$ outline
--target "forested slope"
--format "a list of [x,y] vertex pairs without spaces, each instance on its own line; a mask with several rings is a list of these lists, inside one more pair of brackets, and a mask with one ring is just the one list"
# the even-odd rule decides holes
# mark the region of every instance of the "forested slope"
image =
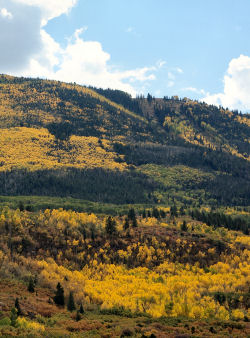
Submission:
[[134,98],[121,91],[88,88],[72,84],[36,79],[18,78],[0,75],[0,195],[27,195],[68,196],[93,201],[123,204],[128,203],[178,204],[194,206],[201,205],[250,205],[249,151],[250,121],[249,115],[244,115],[221,108],[178,97],[155,99],[151,96]]

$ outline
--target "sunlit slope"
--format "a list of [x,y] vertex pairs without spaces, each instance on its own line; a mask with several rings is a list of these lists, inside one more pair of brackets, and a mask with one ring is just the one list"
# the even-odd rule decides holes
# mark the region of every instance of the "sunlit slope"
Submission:
[[181,100],[177,97],[158,99],[141,97],[133,99],[129,94],[114,90],[104,90],[59,82],[38,79],[18,78],[0,74],[0,195],[54,196],[79,198],[95,202],[124,204],[135,203],[198,205],[250,205],[249,123],[249,116],[186,99]]
[[63,140],[59,141],[44,128],[40,129],[21,127],[15,127],[17,128],[2,129],[0,136],[0,171],[26,168],[30,170],[55,169],[73,167],[81,169],[88,168],[88,169],[99,168],[124,170],[126,167],[126,163],[119,163],[116,161],[117,155],[113,152],[109,141],[103,139],[102,141],[95,137],[88,137],[72,135],[68,140]]
[[61,82],[32,79],[16,78],[2,75],[0,78],[0,128],[6,128],[18,126],[33,127],[44,127],[49,129],[59,138],[63,138],[72,134],[83,136],[109,137],[119,139],[148,140],[152,139],[152,129],[148,122],[145,118],[102,96],[88,88],[72,84],[66,84]]
[[122,104],[128,108],[133,110],[145,117],[151,124],[161,126],[167,134],[166,139],[168,143],[202,147],[206,149],[217,150],[225,152],[241,158],[249,159],[250,153],[250,115],[241,113],[237,111],[230,111],[228,108],[218,107],[186,98],[180,99],[176,96],[172,97],[154,98],[150,95],[146,98],[141,97],[134,100],[127,94],[117,90],[112,90],[94,89],[99,93],[116,102]]

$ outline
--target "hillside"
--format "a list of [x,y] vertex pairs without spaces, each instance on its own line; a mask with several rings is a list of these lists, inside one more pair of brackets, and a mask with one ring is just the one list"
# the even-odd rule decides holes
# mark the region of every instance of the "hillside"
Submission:
[[2,75],[0,79],[0,337],[89,337],[110,338],[133,337],[137,338],[224,337],[248,337],[250,332],[249,291],[250,162],[249,157],[250,116],[186,99],[172,98],[155,99],[151,96],[133,99],[125,92],[85,87],[53,81],[19,78]]
[[248,206],[250,201],[250,169],[249,156],[250,116],[186,99],[171,98],[155,99],[151,97],[132,99],[128,94],[118,91],[96,89],[58,82],[35,79],[18,78],[0,75],[0,195],[29,195],[79,198],[96,202],[123,204],[133,203],[179,205],[237,205]]
[[[131,208],[127,215],[113,218],[84,213],[78,213],[61,209],[34,213],[4,208],[0,213],[0,333],[2,337],[16,336],[47,337],[135,337],[139,338],[152,337],[234,337],[248,337],[250,331],[249,320],[249,237],[241,232],[243,225],[249,227],[249,221],[244,220],[243,215],[239,216],[212,213],[204,210],[174,210],[173,208],[147,209],[136,214]],[[65,307],[55,297],[59,282],[63,290]],[[73,293],[73,306],[69,307],[69,293]]]

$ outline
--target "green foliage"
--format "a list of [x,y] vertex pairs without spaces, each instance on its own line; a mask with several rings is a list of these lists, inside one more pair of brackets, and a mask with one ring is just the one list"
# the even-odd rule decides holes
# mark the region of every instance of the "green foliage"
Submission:
[[11,326],[16,327],[17,323],[17,319],[18,317],[16,308],[13,308],[12,307],[10,316]]
[[1,319],[0,320],[0,326],[10,326],[11,325],[11,321],[9,317],[5,317]]
[[197,209],[195,209],[190,211],[190,215],[195,219],[203,222],[210,226],[219,227],[223,226],[224,227],[231,230],[239,230],[243,232],[244,234],[248,235],[249,233],[250,223],[249,218],[242,217],[240,216],[234,217],[221,213],[210,211],[212,212],[207,212],[203,210],[201,211]]
[[[30,172],[26,170],[14,170],[7,172],[0,172],[0,194],[5,195],[10,194],[17,195],[64,196],[70,196],[74,198],[81,198],[89,201],[120,204],[147,203],[155,202],[152,196],[150,198],[150,192],[158,188],[159,184],[151,181],[146,175],[132,171],[121,172],[119,171],[105,170],[101,168],[91,169],[85,169],[69,168],[64,170],[39,170]],[[15,185],[11,184],[15,180]]]
[[125,317],[130,318],[137,317],[135,316],[139,315],[132,312],[128,309],[126,309],[123,307],[112,307],[114,308],[106,309],[101,309],[99,310],[100,314],[105,315],[113,315]]

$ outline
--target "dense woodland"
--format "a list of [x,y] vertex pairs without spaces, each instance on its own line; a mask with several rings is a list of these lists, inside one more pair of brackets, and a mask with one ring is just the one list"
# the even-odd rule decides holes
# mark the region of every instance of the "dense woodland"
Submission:
[[5,337],[15,336],[28,337],[152,337],[249,337],[250,247],[249,237],[250,217],[250,166],[249,158],[250,115],[183,98],[173,97],[155,98],[150,95],[133,98],[128,94],[118,90],[90,88],[60,82],[0,75],[0,336]]

